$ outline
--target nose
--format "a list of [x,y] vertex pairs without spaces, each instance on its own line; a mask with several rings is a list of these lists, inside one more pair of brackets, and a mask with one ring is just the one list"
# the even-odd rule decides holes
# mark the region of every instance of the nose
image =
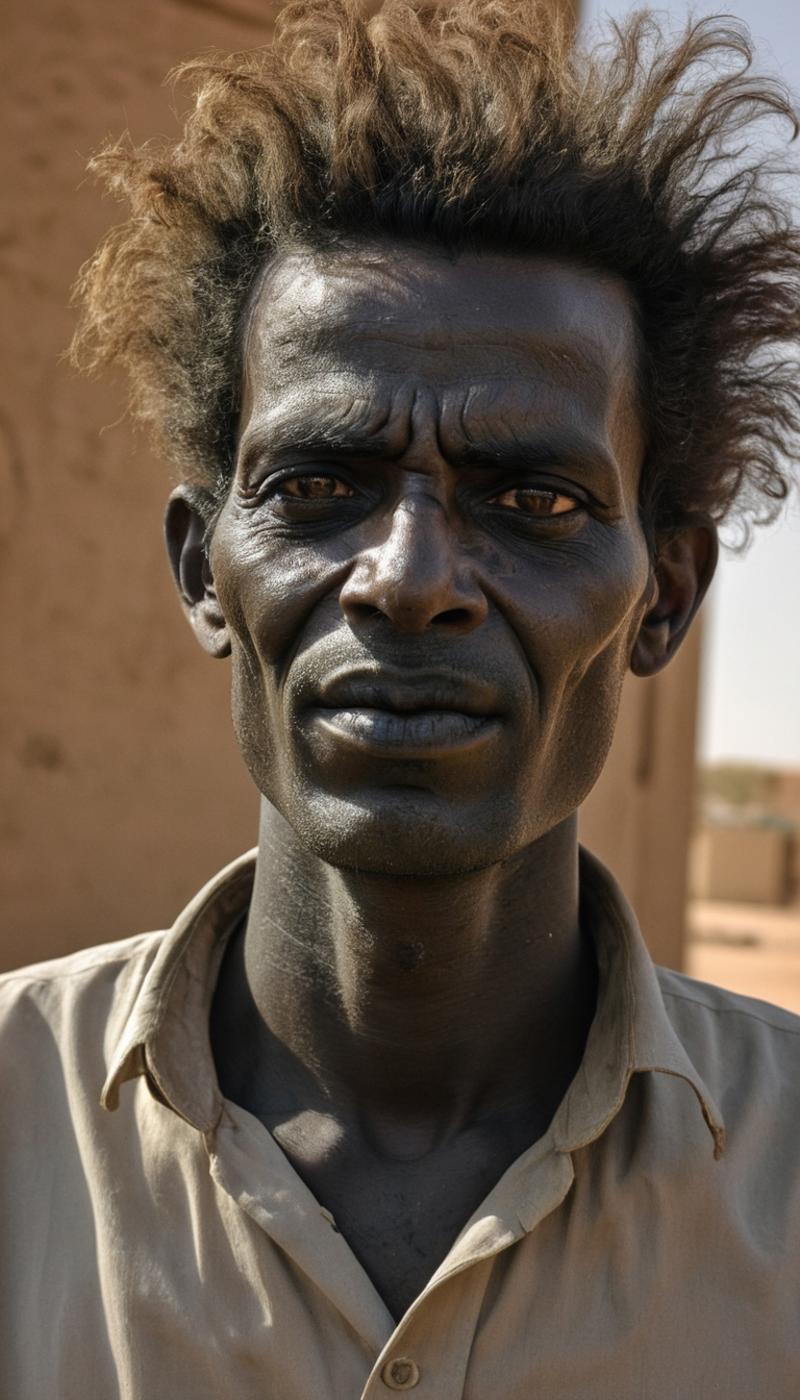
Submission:
[[467,633],[480,625],[487,615],[488,602],[454,536],[445,506],[432,496],[421,492],[401,498],[393,510],[389,532],[383,540],[359,554],[340,594],[340,604],[350,624],[356,625],[383,616],[397,631],[419,634],[435,626],[456,633]]

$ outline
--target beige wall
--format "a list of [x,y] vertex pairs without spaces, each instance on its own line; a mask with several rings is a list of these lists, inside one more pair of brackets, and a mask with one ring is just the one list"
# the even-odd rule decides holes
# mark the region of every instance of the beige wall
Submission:
[[75,378],[60,358],[71,334],[70,282],[116,213],[84,177],[86,158],[105,137],[129,128],[136,139],[173,130],[172,95],[162,84],[166,71],[189,52],[257,43],[268,6],[255,0],[193,4],[169,0],[36,0],[8,0],[4,30],[2,189],[13,192],[0,236],[4,356],[0,387],[0,429],[4,534],[0,573],[3,603],[2,772],[3,929],[0,961],[8,965],[164,923],[215,867],[253,841],[256,804],[228,731],[226,668],[199,655],[180,616],[161,541],[161,513],[169,482],[163,468],[126,427],[109,427],[120,416],[121,395]]
[[610,865],[633,903],[656,961],[680,969],[684,962],[687,855],[693,819],[696,715],[703,629],[697,620],[677,657],[661,675],[646,682],[629,677],[624,692],[617,732],[607,766],[581,814],[581,838]]
[[[99,0],[8,0],[4,31],[2,188],[14,192],[0,229],[0,279],[4,310],[4,361],[0,384],[0,504],[2,515],[3,670],[0,720],[2,809],[3,914],[0,965],[10,966],[165,923],[208,874],[255,839],[256,802],[229,733],[226,668],[201,656],[180,617],[161,543],[161,512],[169,484],[164,471],[126,426],[113,426],[122,406],[118,391],[76,380],[60,359],[73,327],[67,299],[74,273],[116,213],[84,179],[85,158],[107,136],[128,127],[136,140],[175,127],[163,74],[182,57],[211,47],[234,48],[259,43],[268,6],[260,0],[120,0],[104,5]],[[656,683],[632,683],[625,696],[621,735],[600,788],[587,807],[584,829],[589,842],[612,863],[636,901],[662,960],[680,961],[685,853],[691,775],[696,649],[677,668]]]

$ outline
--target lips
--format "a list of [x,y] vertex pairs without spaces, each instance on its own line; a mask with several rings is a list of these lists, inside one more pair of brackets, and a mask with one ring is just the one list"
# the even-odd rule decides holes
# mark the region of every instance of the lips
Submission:
[[428,672],[399,673],[382,670],[335,673],[321,688],[313,713],[325,731],[349,744],[366,750],[400,753],[410,756],[430,756],[436,752],[471,747],[494,734],[500,721],[500,707],[493,689],[477,678],[450,673]]
[[319,697],[320,706],[331,708],[360,708],[381,710],[405,715],[423,712],[455,712],[470,716],[487,718],[498,714],[500,707],[493,691],[479,680],[451,673],[417,672],[403,675],[382,670],[373,672],[349,672],[337,674],[322,686]]

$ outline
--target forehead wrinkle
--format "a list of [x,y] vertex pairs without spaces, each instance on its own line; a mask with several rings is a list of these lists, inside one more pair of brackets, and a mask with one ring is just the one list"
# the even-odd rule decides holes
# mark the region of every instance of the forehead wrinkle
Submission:
[[[386,259],[385,248],[368,249],[369,256],[323,259],[305,254],[279,257],[263,280],[249,327],[247,379],[248,403],[290,383],[299,371],[311,378],[337,373],[374,384],[379,376],[414,378],[421,387],[443,396],[459,381],[478,387],[516,372],[537,395],[572,389],[608,417],[610,399],[618,394],[621,362],[636,358],[635,316],[627,293],[627,316],[602,315],[609,288],[587,279],[585,304],[601,314],[569,313],[559,322],[549,285],[552,272],[545,262],[533,277],[530,307],[523,286],[497,297],[495,290],[503,285],[502,265],[488,283],[456,301],[455,314],[451,317],[446,297],[450,273],[458,270],[442,264],[431,278],[427,254],[418,268],[413,257]],[[556,284],[560,275],[577,271],[555,266]],[[577,269],[583,281],[587,269]],[[618,288],[613,299],[619,307]]]
[[240,456],[244,462],[256,458],[276,459],[288,451],[330,452],[344,455],[398,459],[412,449],[426,450],[435,442],[442,456],[457,466],[485,464],[495,455],[500,462],[515,446],[530,452],[538,442],[558,443],[567,456],[591,455],[614,459],[620,410],[616,400],[573,403],[560,386],[536,383],[468,384],[438,394],[423,382],[404,379],[400,386],[372,385],[373,392],[363,395],[345,379],[340,390],[316,395],[304,385],[287,394],[284,390],[264,415],[253,414],[240,442]]
[[[467,253],[456,256],[435,245],[385,239],[355,238],[327,253],[300,243],[282,248],[266,262],[254,288],[250,306],[255,320],[279,306],[281,326],[294,316],[332,322],[327,328],[337,337],[348,324],[362,333],[395,323],[403,340],[402,322],[407,321],[416,342],[420,321],[433,319],[446,334],[456,320],[462,331],[477,323],[481,337],[494,331],[501,345],[520,332],[512,323],[522,318],[523,339],[527,342],[531,325],[535,335],[557,338],[562,329],[591,337],[588,319],[601,329],[595,347],[601,365],[620,347],[607,343],[608,311],[619,307],[621,296],[631,319],[635,319],[635,299],[625,283],[578,260],[532,252],[528,255]],[[558,287],[580,284],[582,305],[589,315],[562,319]]]
[[[420,305],[417,319],[409,318],[409,303],[420,301],[399,278],[398,295],[387,297],[385,287],[354,287],[344,279],[318,274],[298,281],[285,275],[272,304],[262,295],[260,323],[250,341],[254,418],[264,418],[264,433],[277,446],[277,418],[260,410],[272,400],[283,416],[289,396],[299,407],[279,433],[289,447],[318,446],[323,435],[332,450],[352,448],[357,431],[376,455],[400,455],[414,434],[397,417],[397,406],[415,385],[425,399],[437,402],[437,411],[430,414],[430,427],[445,438],[458,418],[460,440],[499,439],[505,444],[533,429],[567,427],[573,420],[613,448],[631,436],[624,429],[623,399],[629,400],[633,372],[620,373],[621,361],[635,362],[635,325],[631,317],[601,319],[596,335],[580,315],[574,328],[566,317],[563,336],[555,329],[483,325],[475,332],[475,304],[462,331],[428,303]],[[327,381],[333,387],[332,401],[324,406],[317,397]],[[310,282],[311,298],[302,300]]]
[[[545,338],[535,332],[523,333],[507,327],[483,330],[467,335],[438,325],[423,331],[421,321],[404,323],[393,317],[355,321],[343,316],[332,316],[328,322],[315,314],[297,316],[291,313],[280,329],[265,326],[267,340],[273,353],[277,352],[288,366],[302,363],[309,366],[316,360],[352,368],[364,359],[363,348],[397,347],[418,355],[450,356],[454,374],[463,374],[463,356],[471,352],[502,351],[504,355],[515,354],[521,369],[551,373],[558,382],[572,383],[577,379],[608,380],[620,356],[621,347],[601,344],[585,333],[582,345],[554,336]],[[411,360],[406,368],[410,374],[420,367]]]
[[539,434],[557,431],[586,439],[593,438],[608,446],[607,422],[610,404],[616,401],[616,395],[609,393],[605,380],[582,381],[583,394],[578,398],[565,391],[565,385],[536,381],[504,378],[495,382],[470,385],[464,393],[444,395],[440,435],[453,452],[482,443],[494,443],[503,448],[534,439]]
[[431,302],[418,294],[388,298],[383,287],[372,286],[365,290],[333,285],[326,297],[317,286],[310,301],[302,300],[307,285],[303,282],[282,287],[271,303],[264,293],[259,301],[263,316],[251,318],[246,348],[251,356],[258,341],[259,353],[269,360],[278,355],[287,366],[321,360],[326,366],[338,361],[341,366],[358,364],[361,346],[396,347],[420,354],[450,355],[455,366],[465,353],[497,350],[517,355],[524,367],[552,372],[559,379],[610,377],[635,341],[625,326],[615,337],[594,334],[588,325],[580,327],[580,340],[566,327],[566,336],[537,324],[520,330],[506,319],[497,324],[497,308],[472,308],[471,324],[456,325],[443,307],[434,321]]
[[296,391],[287,401],[285,397],[263,416],[254,415],[243,436],[240,449],[243,459],[255,455],[271,457],[290,450],[326,450],[354,455],[400,456],[407,448],[412,436],[411,413],[413,390],[405,384],[402,389],[384,396],[343,392],[315,399],[309,395],[307,389]]

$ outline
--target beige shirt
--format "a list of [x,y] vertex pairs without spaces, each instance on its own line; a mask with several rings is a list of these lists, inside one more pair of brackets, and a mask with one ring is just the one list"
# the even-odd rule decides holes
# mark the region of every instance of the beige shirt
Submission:
[[254,872],[252,853],[225,870],[196,897],[171,930],[102,946],[0,980],[1,1190],[0,1397],[7,1400],[377,1400],[404,1389],[423,1400],[778,1400],[800,1396],[800,1073],[800,1018],[653,967],[629,909],[608,874],[589,856],[581,861],[584,916],[596,939],[601,978],[599,1001],[583,1062],[546,1135],[512,1165],[465,1226],[440,1267],[397,1326],[341,1234],[258,1119],[220,1095],[209,1042],[209,1005],[224,943],[246,908]]

